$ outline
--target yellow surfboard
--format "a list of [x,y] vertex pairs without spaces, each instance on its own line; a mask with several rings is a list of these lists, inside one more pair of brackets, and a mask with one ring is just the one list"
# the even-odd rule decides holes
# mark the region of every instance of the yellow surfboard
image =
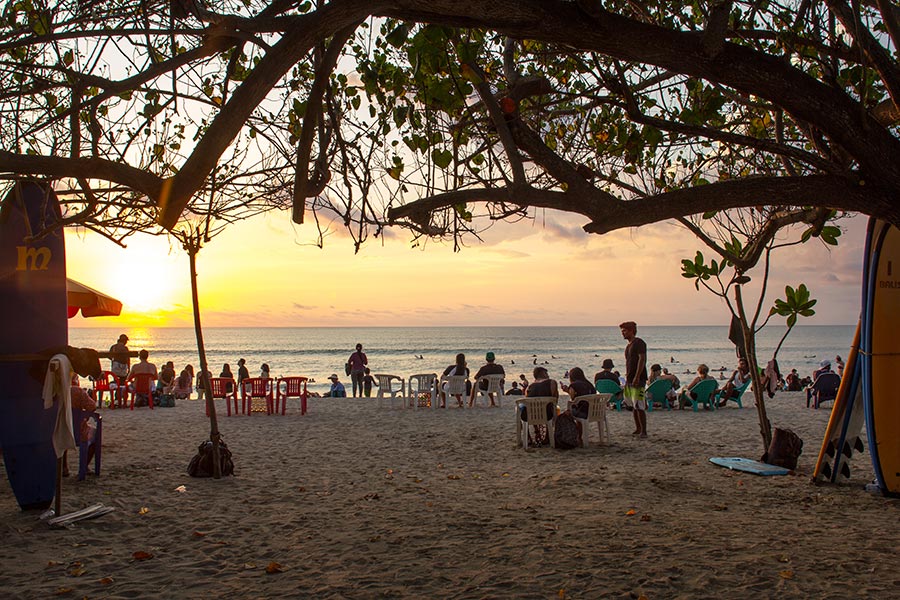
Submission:
[[900,495],[900,229],[882,221],[875,221],[864,299],[861,342],[862,375],[867,434],[869,447],[878,484],[885,495]]

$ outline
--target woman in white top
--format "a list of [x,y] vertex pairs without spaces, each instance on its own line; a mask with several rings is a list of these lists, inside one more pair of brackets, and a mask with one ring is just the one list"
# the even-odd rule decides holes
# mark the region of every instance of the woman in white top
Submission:
[[738,396],[739,392],[738,390],[745,386],[745,384],[751,380],[749,365],[746,359],[740,358],[737,368],[722,388],[723,392],[718,407],[724,406],[729,398],[733,398]]

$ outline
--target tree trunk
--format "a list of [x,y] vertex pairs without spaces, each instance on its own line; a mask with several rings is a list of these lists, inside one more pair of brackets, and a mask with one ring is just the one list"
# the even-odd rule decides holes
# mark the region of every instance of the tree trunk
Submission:
[[219,448],[220,434],[218,429],[215,405],[212,396],[211,386],[208,376],[208,367],[203,339],[200,317],[197,285],[196,256],[200,246],[188,240],[186,247],[189,259],[193,314],[200,366],[200,378],[210,421],[210,438],[213,448],[213,475],[215,479],[221,478],[221,468]]
[[764,399],[765,395],[761,385],[762,379],[759,372],[758,363],[756,355],[755,336],[754,328],[748,323],[744,307],[740,285],[735,285],[735,292],[736,306],[744,340],[744,348],[746,353],[753,385],[753,391],[757,410],[761,436],[763,441],[763,454],[767,451],[771,441],[771,425],[768,419]]

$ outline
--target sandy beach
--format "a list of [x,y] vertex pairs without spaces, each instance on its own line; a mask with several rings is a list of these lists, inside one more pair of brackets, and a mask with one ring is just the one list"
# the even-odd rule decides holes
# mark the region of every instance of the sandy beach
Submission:
[[633,439],[631,413],[610,413],[611,445],[600,446],[594,429],[591,448],[568,451],[516,449],[512,403],[497,409],[406,410],[379,408],[375,400],[311,399],[306,417],[292,403],[287,416],[226,416],[219,400],[221,434],[234,454],[236,477],[219,480],[189,478],[185,468],[209,429],[200,401],[181,401],[176,408],[105,410],[102,474],[77,483],[74,474],[63,483],[63,513],[100,502],[117,510],[67,529],[51,529],[34,514],[20,512],[3,473],[0,596],[7,598],[605,598],[799,598],[898,597],[900,576],[893,562],[900,543],[900,501],[862,491],[873,475],[867,453],[858,461],[851,485],[812,485],[810,477],[830,412],[807,409],[801,393],[781,393],[767,403],[773,425],[792,428],[805,442],[796,475],[764,478],[719,468],[707,462],[710,456],[760,457],[761,445],[755,409],[730,407],[713,412],[655,411],[649,414],[649,440]]

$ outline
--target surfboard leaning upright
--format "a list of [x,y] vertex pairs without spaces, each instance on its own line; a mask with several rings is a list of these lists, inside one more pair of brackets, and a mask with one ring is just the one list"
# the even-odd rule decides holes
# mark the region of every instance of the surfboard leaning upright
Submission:
[[40,239],[30,239],[35,234],[60,220],[60,208],[55,193],[34,183],[18,183],[0,204],[0,354],[5,359],[0,361],[0,438],[7,475],[21,509],[43,509],[50,506],[55,492],[56,459],[51,439],[57,411],[43,409],[42,390],[47,361],[7,360],[9,356],[33,354],[67,344],[67,311],[64,237],[62,227]]
[[864,297],[861,344],[862,376],[867,435],[877,482],[884,495],[900,496],[900,378],[896,377],[900,369],[900,229],[877,219],[872,230],[873,240]]

